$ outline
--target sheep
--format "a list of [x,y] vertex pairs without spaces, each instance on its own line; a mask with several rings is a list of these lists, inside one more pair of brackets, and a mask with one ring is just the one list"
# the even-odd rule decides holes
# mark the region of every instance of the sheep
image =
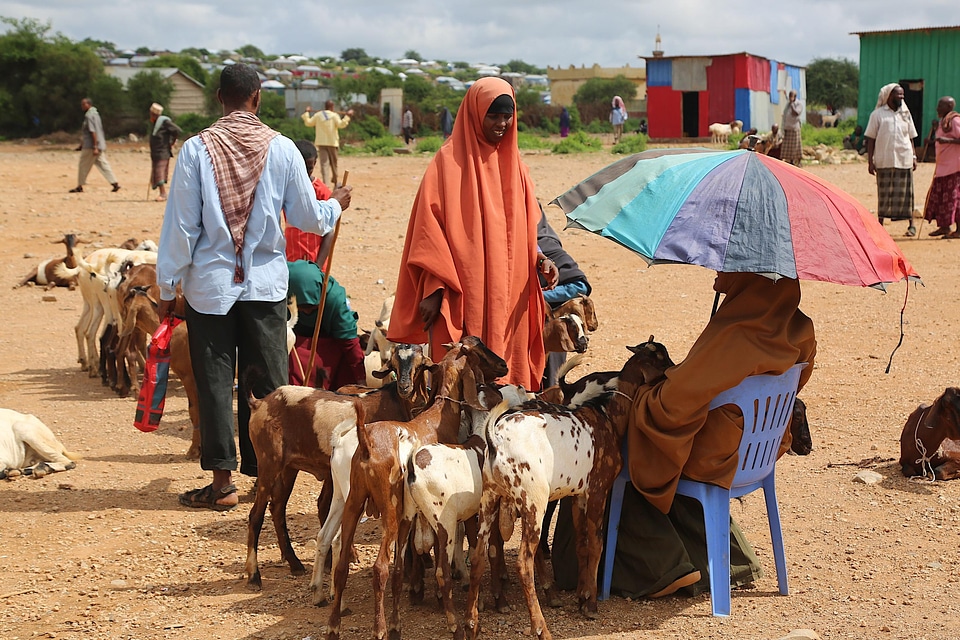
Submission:
[[821,114],[821,122],[820,126],[824,128],[836,127],[839,120],[840,120],[841,116],[840,114]]
[[[522,532],[518,569],[531,620],[531,636],[548,639],[552,637],[545,623],[534,586],[534,562],[536,557],[542,569],[542,557],[536,554],[543,515],[548,501],[568,496],[577,496],[573,521],[578,535],[578,556],[580,575],[577,591],[581,611],[590,619],[597,615],[597,571],[602,545],[599,532],[609,491],[622,466],[621,446],[634,396],[641,385],[659,378],[671,362],[665,348],[652,340],[628,349],[634,354],[619,373],[619,390],[605,405],[596,399],[574,410],[545,404],[500,415],[507,409],[503,402],[492,412],[486,426],[486,457],[483,468],[483,494],[480,507],[480,528],[477,545],[472,555],[470,588],[467,600],[467,627],[470,637],[476,638],[479,632],[477,602],[488,542],[499,512],[517,510],[521,518]],[[499,513],[500,526],[514,522]],[[548,593],[552,591],[551,583],[545,582],[544,586]]]
[[[340,634],[341,606],[348,569],[349,555],[346,551],[352,541],[365,503],[369,512],[380,516],[382,533],[381,545],[373,570],[375,612],[374,635],[382,639],[387,633],[384,599],[392,548],[397,543],[399,559],[404,554],[412,522],[404,517],[403,504],[407,460],[416,447],[433,442],[456,442],[459,429],[461,404],[466,404],[478,410],[485,410],[478,397],[478,385],[507,374],[506,362],[487,348],[478,337],[466,336],[458,343],[445,345],[449,350],[441,361],[432,368],[435,386],[429,406],[408,423],[388,421],[357,425],[358,447],[351,464],[349,493],[344,506],[342,525],[342,545],[333,580],[334,599],[328,623],[328,640],[337,640]],[[393,607],[390,623],[391,634],[400,632],[399,595],[402,579],[402,562],[395,562],[392,584]]]
[[12,288],[19,288],[31,282],[48,290],[55,287],[66,287],[72,291],[77,287],[77,280],[76,276],[61,278],[56,275],[57,265],[64,264],[69,268],[76,267],[76,261],[73,255],[73,248],[82,241],[73,234],[66,234],[63,239],[52,242],[56,244],[64,244],[67,249],[67,256],[63,258],[48,259],[41,262],[26,276]]
[[[358,403],[367,419],[376,420],[391,419],[408,421],[414,409],[426,401],[426,371],[430,364],[418,346],[402,345],[393,352],[386,370],[397,372],[398,381],[375,391],[354,395],[290,385],[280,387],[259,401],[251,395],[247,400],[251,410],[249,433],[258,461],[258,479],[256,495],[248,520],[247,560],[245,566],[248,586],[258,589],[263,585],[257,561],[257,546],[266,508],[269,504],[282,555],[293,575],[303,575],[304,568],[292,548],[286,526],[285,508],[299,471],[309,472],[325,484],[318,502],[318,515],[324,524],[330,520],[330,501],[335,497],[335,488],[331,482],[331,457],[347,449],[351,459],[356,447],[356,411],[354,403]],[[323,573],[315,562],[314,577]]]
[[711,143],[716,144],[727,144],[730,136],[738,133],[742,130],[743,122],[739,120],[734,120],[728,124],[718,123],[714,123],[709,126],[708,130],[711,136]]

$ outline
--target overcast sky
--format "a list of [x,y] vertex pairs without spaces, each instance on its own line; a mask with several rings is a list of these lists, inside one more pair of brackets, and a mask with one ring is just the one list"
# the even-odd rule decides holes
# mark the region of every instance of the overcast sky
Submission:
[[[215,51],[253,44],[268,54],[339,55],[344,49],[358,47],[375,57],[398,59],[408,50],[415,50],[425,59],[495,63],[518,59],[540,67],[643,65],[638,56],[650,56],[659,27],[665,55],[725,54],[743,51],[802,66],[819,57],[843,57],[858,60],[859,40],[849,32],[951,25],[960,23],[957,0],[801,0],[793,2],[750,0],[607,0],[597,3],[565,0],[356,0],[352,2],[235,0],[167,0],[151,2],[124,0],[0,0],[0,17],[37,18],[74,41],[89,38],[113,42],[120,49],[150,48],[177,51],[191,46]],[[583,8],[596,9],[584,15]]]

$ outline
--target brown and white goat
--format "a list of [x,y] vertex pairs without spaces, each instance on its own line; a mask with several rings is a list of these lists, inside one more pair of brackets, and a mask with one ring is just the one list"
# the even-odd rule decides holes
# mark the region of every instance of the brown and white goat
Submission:
[[899,460],[903,474],[908,477],[920,476],[934,480],[948,480],[960,477],[960,388],[949,387],[931,404],[921,404],[908,418],[901,435],[901,456]]
[[[506,408],[502,405],[492,413],[486,427],[486,458],[483,470],[483,495],[480,508],[480,527],[477,546],[472,556],[471,581],[467,602],[467,628],[471,637],[476,638],[479,632],[478,599],[489,537],[498,519],[501,527],[514,521],[498,512],[517,510],[523,527],[517,568],[531,619],[531,636],[551,639],[541,610],[534,582],[534,567],[542,520],[548,501],[576,495],[574,511],[579,572],[577,593],[581,611],[590,619],[597,615],[597,573],[602,547],[600,534],[606,501],[611,487],[622,466],[621,446],[634,396],[640,385],[660,377],[670,361],[665,348],[651,341],[629,348],[634,354],[619,373],[619,391],[605,405],[597,401],[587,403],[574,410],[547,404],[531,409],[524,408],[498,417],[497,413]],[[545,579],[544,588],[551,593],[552,585]],[[539,572],[546,579],[545,566]]]
[[[450,350],[432,370],[435,385],[429,407],[407,423],[386,421],[357,426],[358,448],[351,465],[350,484],[342,521],[342,547],[334,574],[334,600],[328,624],[327,640],[336,640],[340,635],[341,606],[349,565],[349,549],[366,503],[368,513],[380,516],[382,535],[380,549],[373,568],[375,614],[373,635],[380,640],[387,635],[384,601],[393,547],[398,546],[398,557],[402,557],[412,523],[404,517],[405,468],[411,454],[420,445],[435,442],[455,443],[459,434],[461,405],[465,403],[479,410],[485,410],[477,396],[477,386],[507,374],[506,362],[486,347],[479,338],[468,336],[457,343],[446,346]],[[402,579],[402,561],[395,562],[392,584],[393,608],[390,623],[391,634],[400,632],[399,601]]]
[[282,556],[294,575],[303,575],[304,568],[291,546],[286,523],[286,507],[299,471],[308,472],[325,484],[318,502],[318,515],[322,523],[329,520],[330,502],[334,495],[331,479],[331,455],[348,449],[350,459],[356,447],[356,403],[369,420],[409,420],[414,409],[426,402],[426,371],[429,363],[419,346],[403,345],[395,349],[382,375],[391,370],[397,374],[398,382],[367,393],[350,395],[308,387],[285,385],[260,400],[250,396],[247,400],[251,410],[249,433],[258,461],[257,491],[248,519],[247,559],[245,569],[250,587],[261,588],[261,579],[257,558],[257,547],[266,509],[269,505]]
[[55,287],[68,287],[72,292],[77,286],[77,280],[76,276],[61,278],[56,273],[58,265],[63,264],[68,268],[76,268],[76,262],[72,249],[82,241],[73,234],[66,234],[63,239],[52,242],[56,244],[62,244],[66,246],[67,254],[65,258],[53,258],[42,261],[13,288],[18,288],[26,285],[31,282],[48,290]]
[[[414,451],[407,465],[407,493],[404,499],[405,519],[417,518],[416,551],[425,552],[436,543],[436,575],[438,589],[450,630],[458,639],[463,637],[462,627],[457,619],[452,602],[452,583],[467,572],[458,525],[477,515],[482,495],[482,470],[486,445],[482,433],[490,412],[470,408],[471,432],[462,444],[435,443],[423,445]],[[485,387],[478,393],[483,406],[494,406],[495,400],[482,395],[494,393],[496,400],[503,400],[511,409],[535,398],[521,387],[506,385],[496,388]],[[496,553],[491,555],[495,563],[491,585],[498,608],[507,606],[502,599],[501,576],[504,576],[502,541],[498,539]],[[419,585],[411,584],[411,592],[415,592]]]

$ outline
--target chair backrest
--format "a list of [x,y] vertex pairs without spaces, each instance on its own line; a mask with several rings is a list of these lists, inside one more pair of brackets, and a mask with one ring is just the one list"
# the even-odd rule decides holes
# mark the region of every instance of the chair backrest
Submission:
[[808,364],[799,362],[781,375],[758,375],[747,377],[738,385],[718,395],[710,404],[711,409],[730,404],[738,405],[743,415],[744,429],[738,453],[739,457],[738,468],[732,483],[731,489],[759,482],[771,472],[776,461],[779,447],[787,425],[791,419],[801,371]]

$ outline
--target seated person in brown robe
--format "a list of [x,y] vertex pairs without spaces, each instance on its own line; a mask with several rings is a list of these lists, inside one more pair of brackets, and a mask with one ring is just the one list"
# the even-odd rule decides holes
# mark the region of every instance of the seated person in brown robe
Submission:
[[[813,322],[799,310],[800,282],[785,278],[775,281],[757,274],[718,273],[714,289],[727,295],[682,363],[667,370],[665,379],[637,391],[628,431],[629,469],[633,486],[628,485],[624,503],[612,583],[613,591],[629,597],[666,595],[684,587],[694,594],[709,588],[702,513],[696,501],[674,496],[680,476],[729,488],[735,473],[743,427],[739,410],[731,405],[710,410],[709,403],[720,393],[738,385],[746,376],[783,373],[798,362],[809,362],[798,381],[801,390],[812,373],[816,344]],[[753,581],[761,575],[756,559],[738,527],[731,521],[731,582],[735,587]],[[560,524],[558,520],[553,555],[559,557]],[[790,431],[785,432],[780,454],[790,449]],[[559,576],[556,583],[563,588],[564,582]],[[555,574],[559,563],[554,561]]]

